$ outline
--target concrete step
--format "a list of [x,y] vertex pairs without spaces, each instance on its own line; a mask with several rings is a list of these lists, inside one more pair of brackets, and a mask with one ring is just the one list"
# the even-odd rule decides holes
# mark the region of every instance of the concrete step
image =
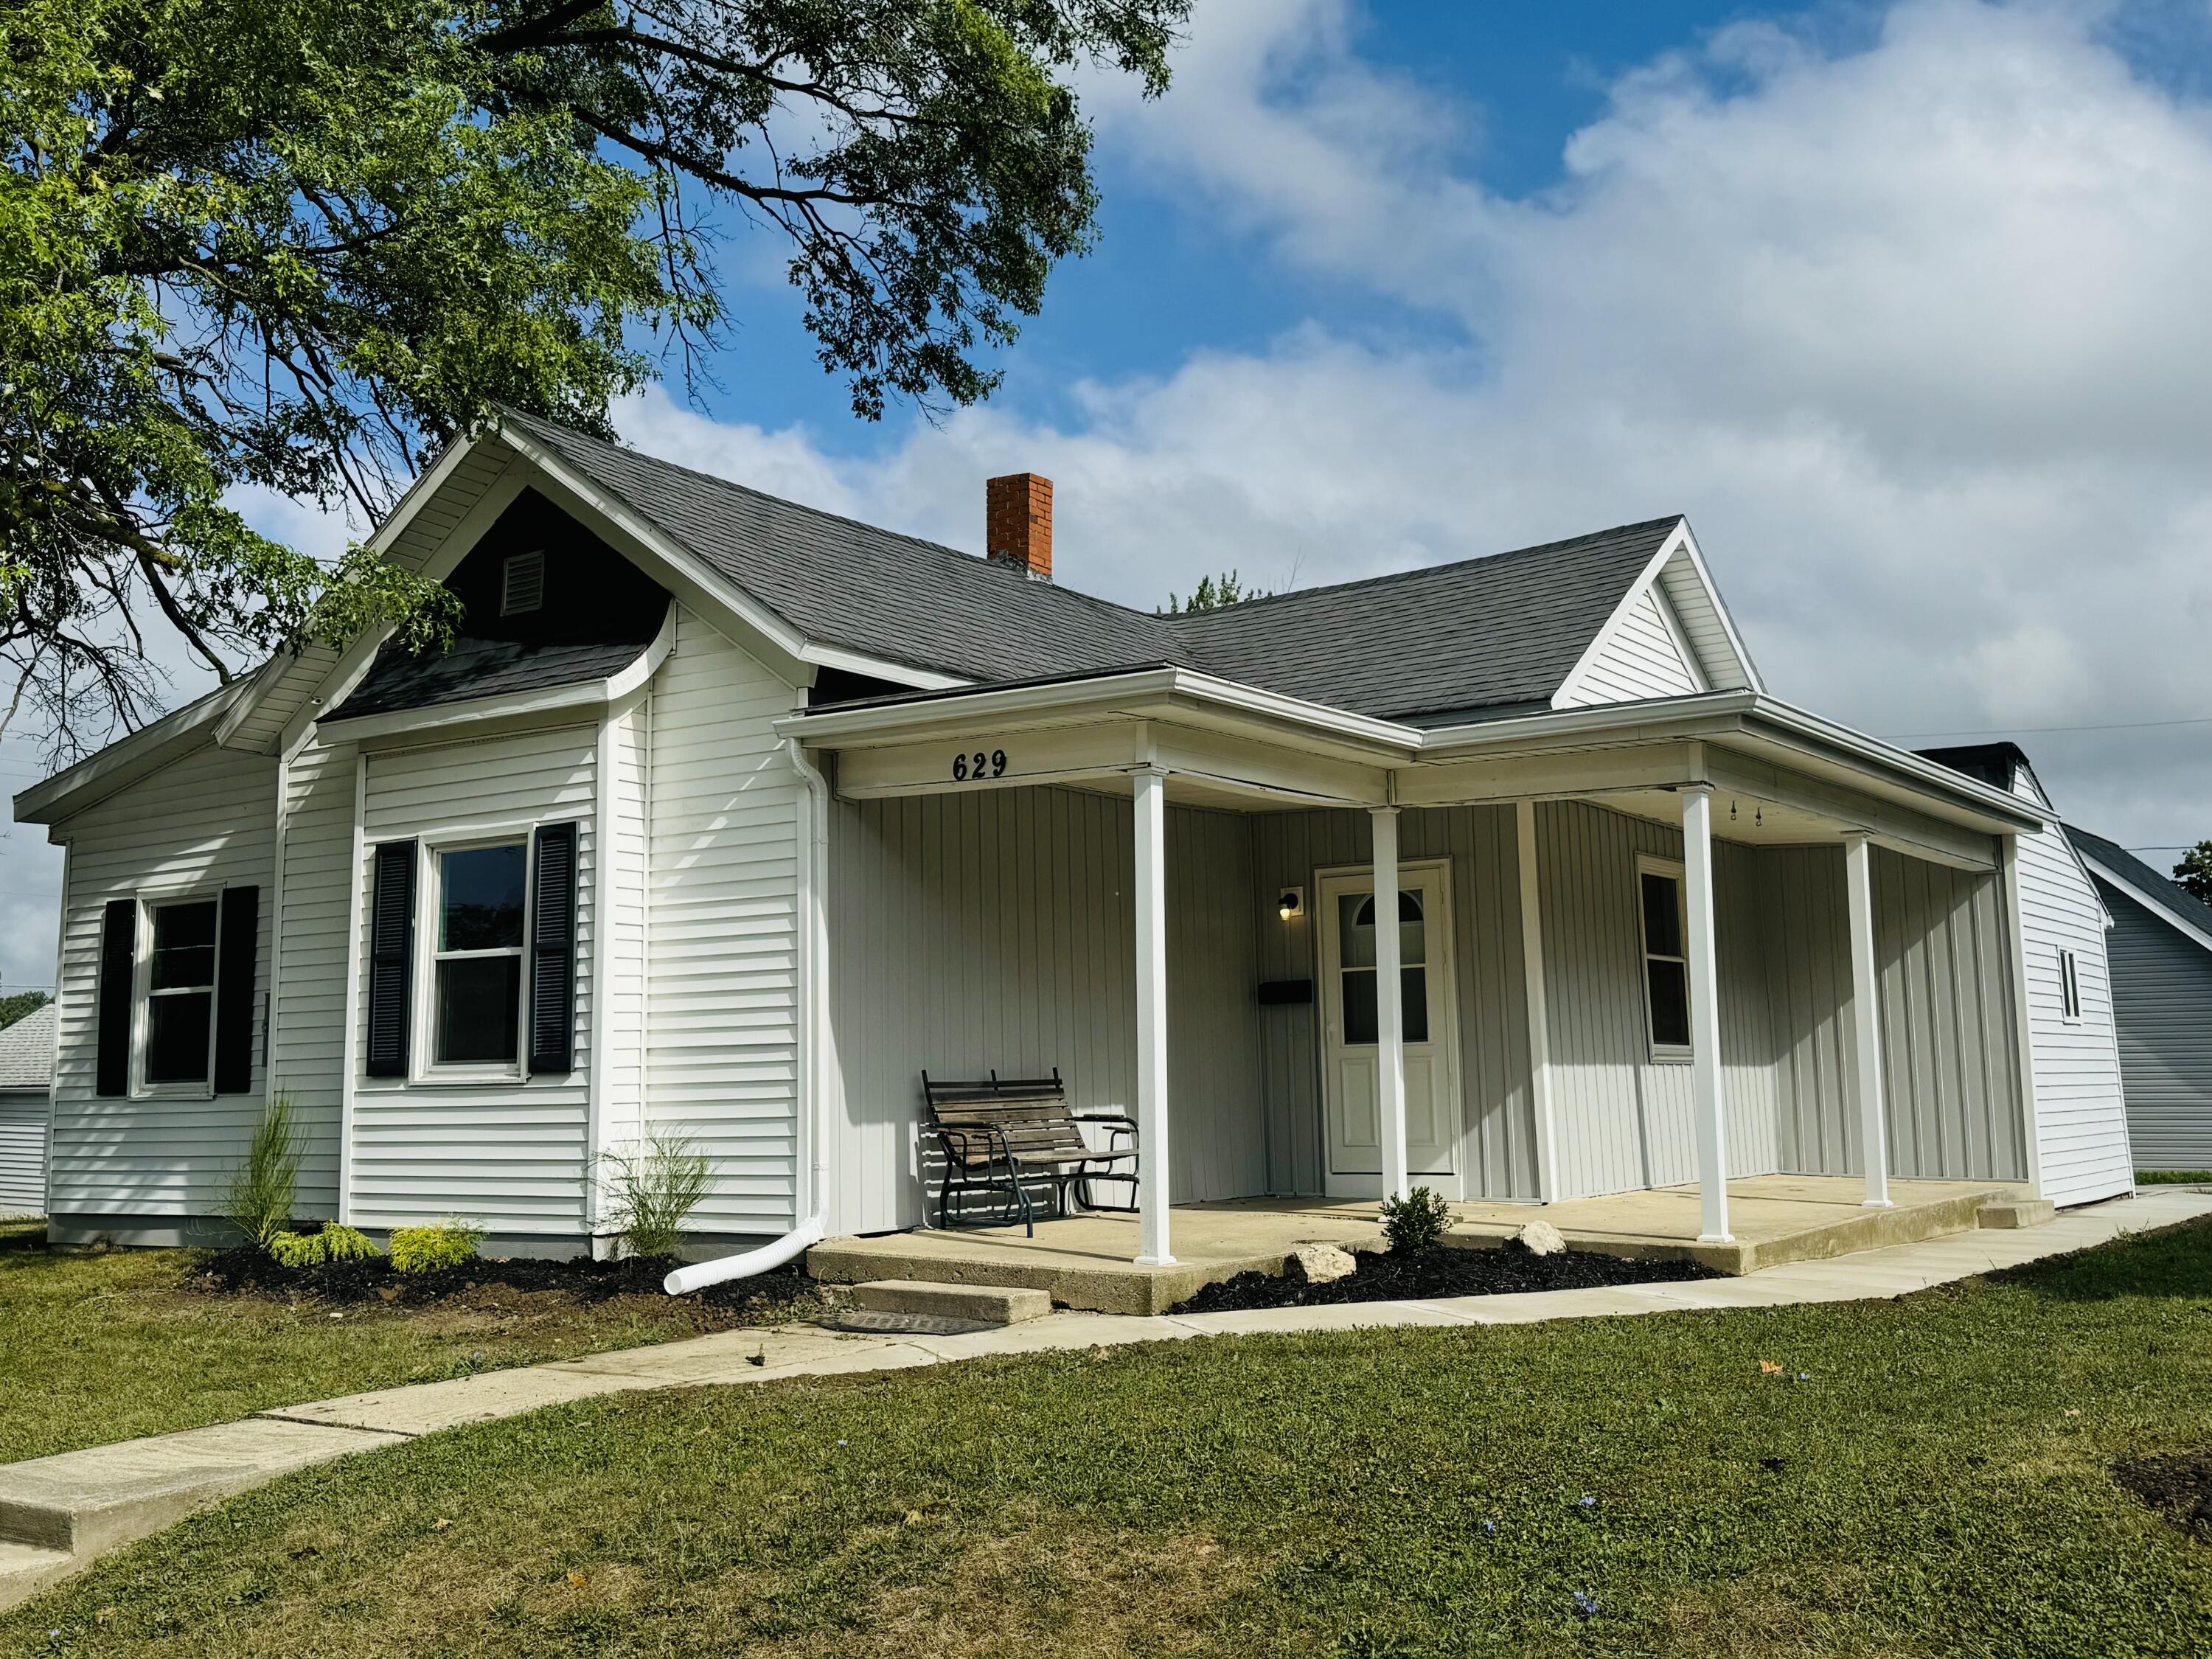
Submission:
[[2050,1200],[2024,1199],[1982,1205],[1976,1212],[1976,1225],[1983,1229],[2002,1230],[2020,1230],[2042,1225],[2055,1219],[2055,1206]]
[[900,1316],[923,1316],[974,1323],[977,1326],[1004,1326],[1041,1317],[1051,1312],[1052,1298],[1044,1290],[988,1285],[961,1284],[911,1279],[882,1279],[854,1284],[846,1293],[854,1310]]
[[70,1553],[22,1544],[0,1542],[0,1611],[17,1605],[75,1571],[77,1564]]

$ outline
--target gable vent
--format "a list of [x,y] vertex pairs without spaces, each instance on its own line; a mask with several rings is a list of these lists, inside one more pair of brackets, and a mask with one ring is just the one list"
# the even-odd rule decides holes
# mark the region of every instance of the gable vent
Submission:
[[544,554],[541,550],[507,556],[503,562],[501,616],[511,616],[536,611],[543,607],[544,584]]

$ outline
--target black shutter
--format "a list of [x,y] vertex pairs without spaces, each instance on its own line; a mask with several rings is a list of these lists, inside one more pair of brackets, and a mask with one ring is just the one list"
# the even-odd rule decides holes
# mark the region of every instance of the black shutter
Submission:
[[136,900],[111,900],[104,908],[97,998],[96,1095],[102,1097],[122,1097],[129,1092],[137,909]]
[[530,962],[530,1073],[566,1074],[573,1070],[575,933],[578,825],[570,823],[540,826],[536,832]]
[[367,1073],[373,1077],[404,1077],[408,1073],[411,1024],[411,974],[417,843],[409,841],[379,844],[374,849],[374,877],[370,921],[370,971],[367,1013]]
[[216,1004],[215,1091],[218,1095],[250,1092],[253,1058],[252,1034],[258,937],[258,889],[251,885],[224,888],[220,899]]

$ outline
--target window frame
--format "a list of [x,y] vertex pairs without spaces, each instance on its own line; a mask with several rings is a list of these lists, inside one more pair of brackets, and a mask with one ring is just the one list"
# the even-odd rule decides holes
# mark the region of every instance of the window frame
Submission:
[[2057,953],[2060,1011],[2063,1023],[2072,1025],[2082,1023],[2078,951],[2068,947],[2059,947]]
[[[137,913],[132,969],[131,1065],[129,1097],[136,1099],[216,1099],[216,1053],[220,1019],[222,972],[222,887],[133,895]],[[155,1081],[149,1076],[153,999],[157,995],[197,994],[198,988],[172,988],[158,994],[152,987],[155,916],[159,910],[199,904],[210,905],[216,913],[210,981],[206,1072],[204,1079]]]
[[[1650,965],[1654,961],[1679,963],[1682,974],[1686,1009],[1689,1009],[1693,989],[1687,954],[1689,931],[1686,907],[1686,866],[1680,861],[1639,853],[1634,860],[1635,920],[1639,1000],[1643,1006],[1648,1058],[1651,1064],[1686,1064],[1694,1060],[1694,1042],[1675,1044],[1661,1042],[1656,1036],[1656,1014],[1650,991]],[[1684,950],[1680,957],[1655,954],[1650,950],[1644,878],[1648,875],[1663,878],[1673,882],[1676,902],[1678,935]],[[1694,1035],[1695,1021],[1692,1017],[1689,1028]]]
[[[413,1012],[409,1083],[422,1085],[521,1084],[527,1081],[530,975],[536,854],[534,825],[515,829],[418,839],[417,871],[415,981],[421,988]],[[518,960],[519,989],[514,1059],[507,1061],[440,1061],[435,1058],[439,1008],[438,964],[443,959],[477,959],[514,955]],[[521,939],[517,946],[447,951],[438,947],[445,854],[520,846],[524,860]]]

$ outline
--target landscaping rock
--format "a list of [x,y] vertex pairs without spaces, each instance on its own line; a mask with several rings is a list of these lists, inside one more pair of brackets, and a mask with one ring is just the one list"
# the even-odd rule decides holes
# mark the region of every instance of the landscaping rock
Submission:
[[1352,1275],[1358,1269],[1357,1258],[1349,1251],[1334,1246],[1316,1243],[1299,1246],[1291,1257],[1291,1273],[1309,1284],[1328,1284]]
[[1528,1224],[1515,1236],[1516,1243],[1534,1256],[1547,1256],[1562,1253],[1568,1249],[1567,1242],[1556,1226],[1547,1221],[1539,1219]]

